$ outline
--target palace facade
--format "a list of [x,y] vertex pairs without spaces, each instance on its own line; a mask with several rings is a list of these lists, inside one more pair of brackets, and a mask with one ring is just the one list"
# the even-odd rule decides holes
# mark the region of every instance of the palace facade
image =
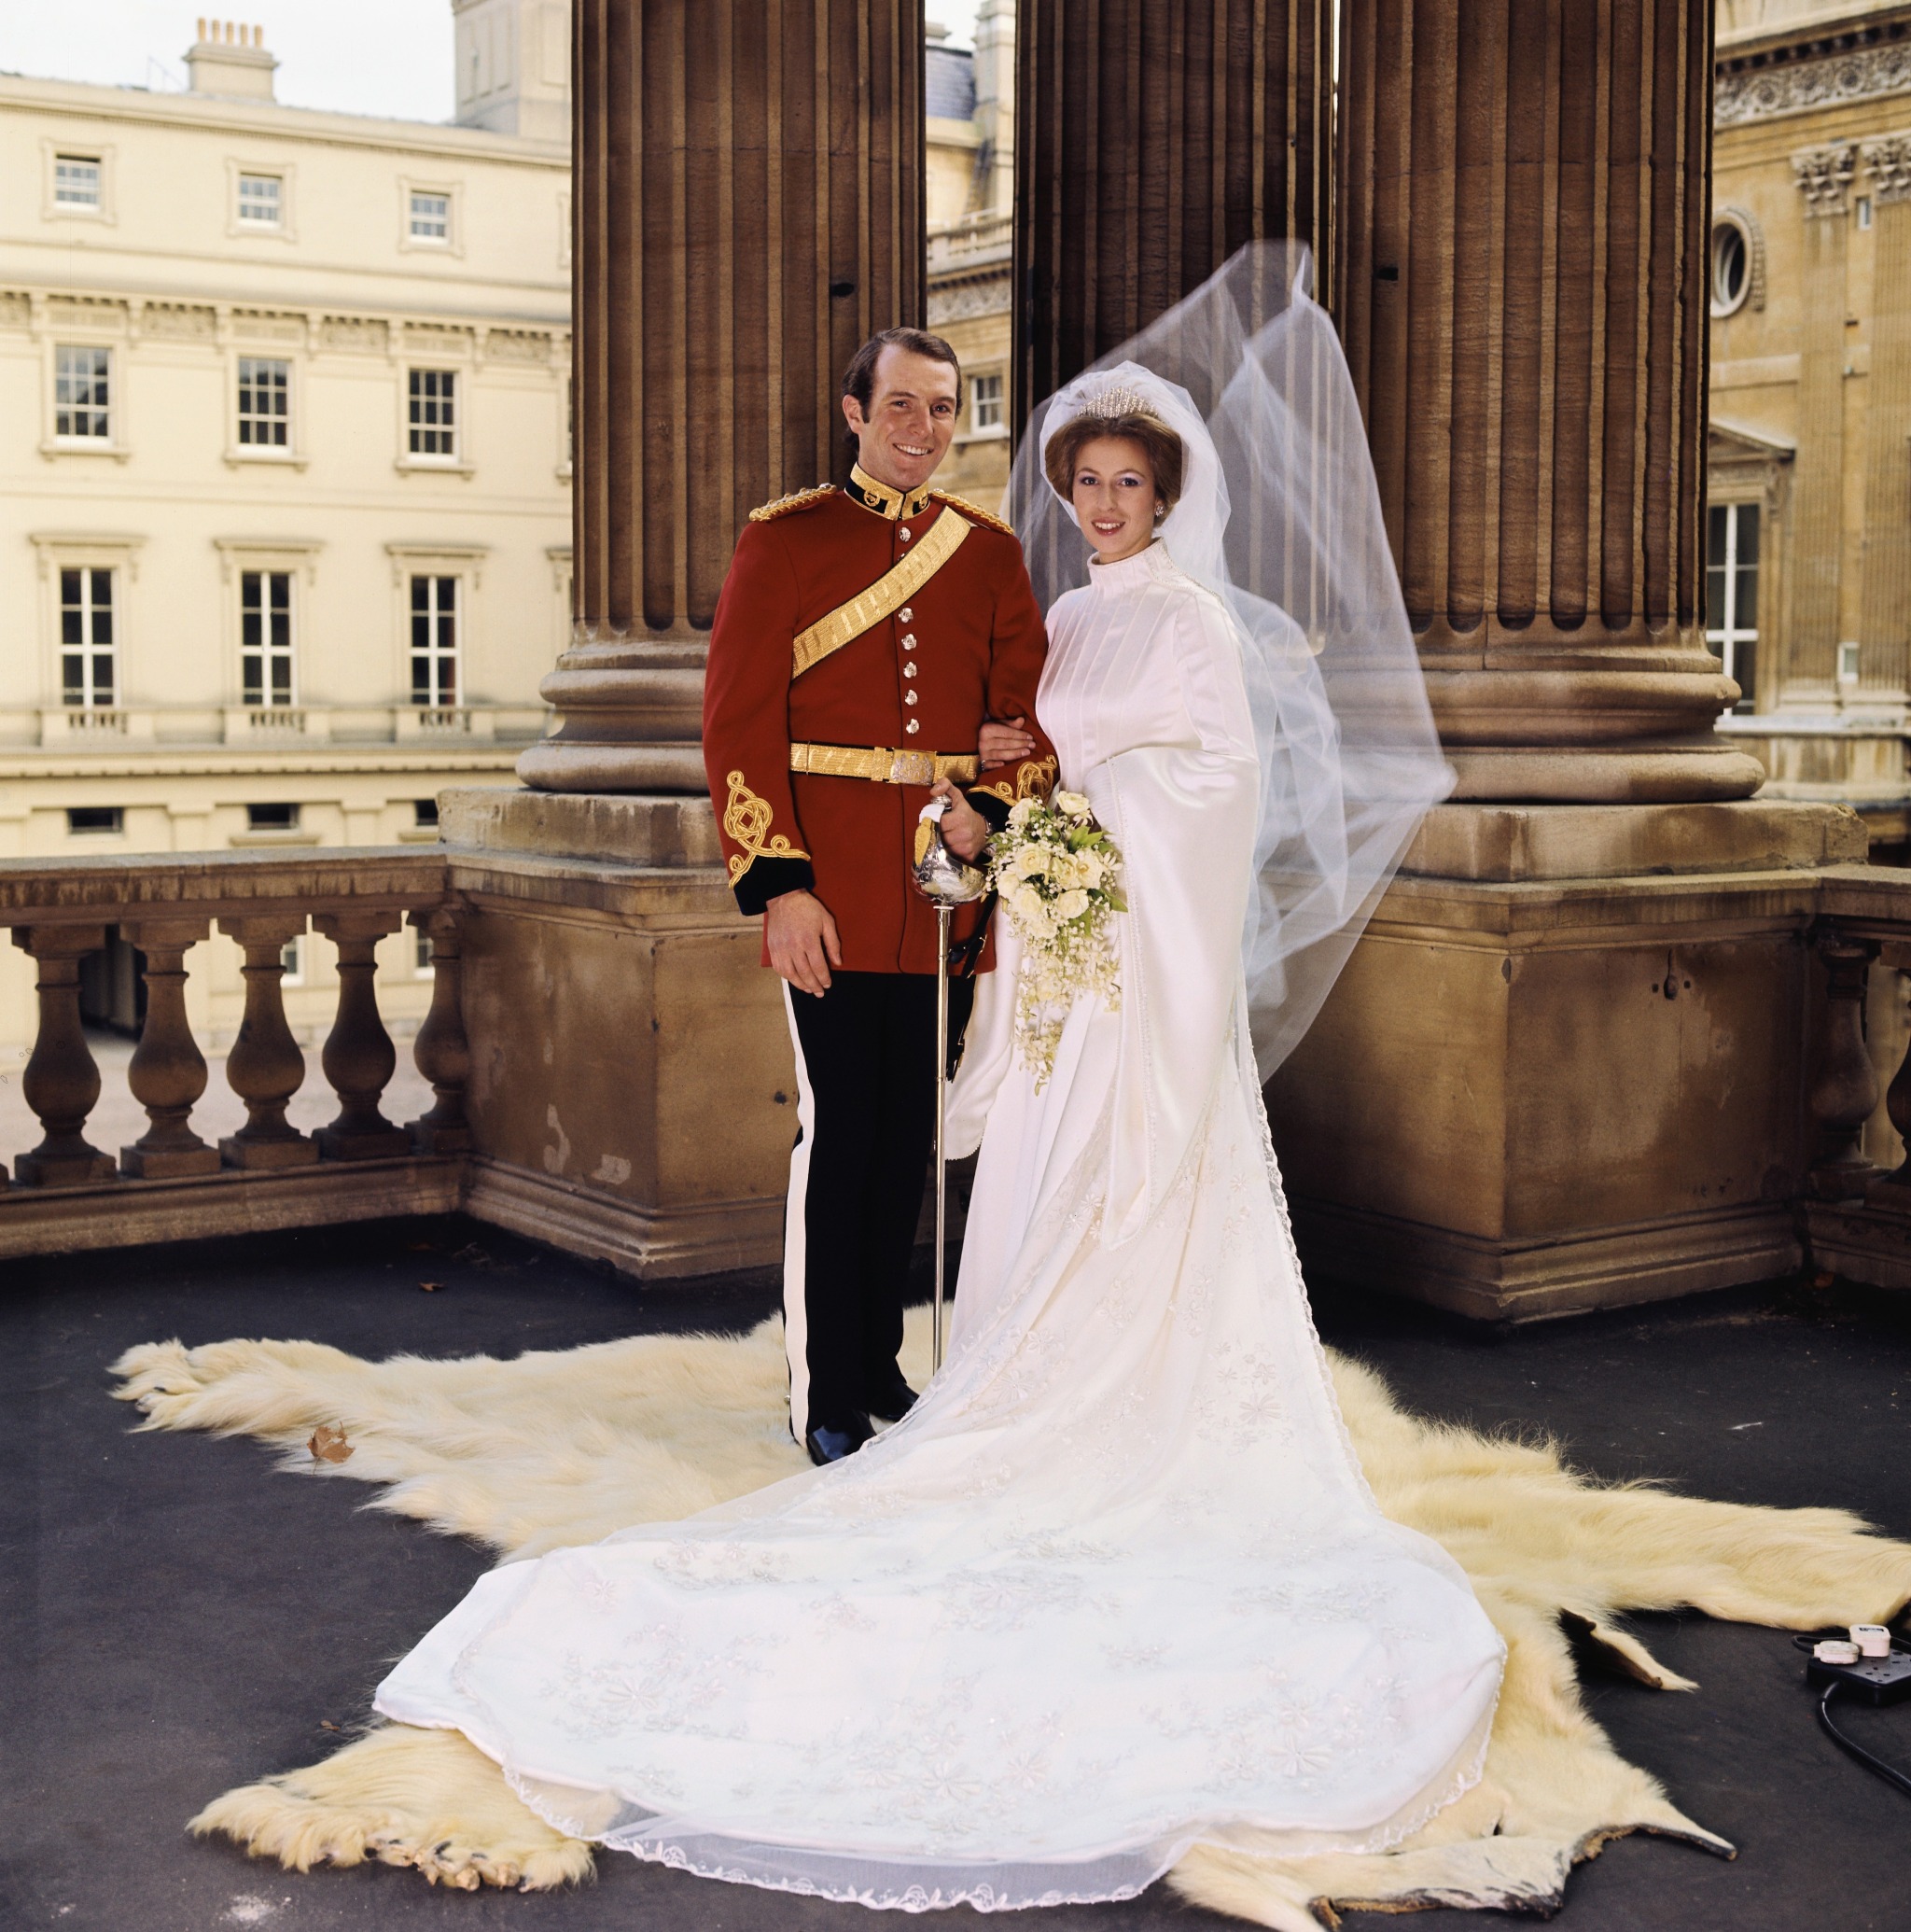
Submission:
[[[458,7],[459,126],[408,124],[282,106],[258,29],[202,21],[186,94],[0,77],[0,171],[14,189],[0,212],[0,602],[10,617],[0,665],[0,853],[22,858],[432,842],[442,786],[502,781],[547,721],[537,687],[568,632],[570,554],[568,7],[543,0],[466,0]],[[193,984],[211,1039],[230,1038],[243,1001],[236,947],[215,937]],[[309,933],[293,948],[294,1025],[314,1027],[331,1001],[329,943]],[[413,935],[391,935],[380,959],[395,1017],[414,1020],[426,999]],[[31,962],[0,956],[0,1045],[33,1037]],[[103,994],[95,1016],[133,1021]]]

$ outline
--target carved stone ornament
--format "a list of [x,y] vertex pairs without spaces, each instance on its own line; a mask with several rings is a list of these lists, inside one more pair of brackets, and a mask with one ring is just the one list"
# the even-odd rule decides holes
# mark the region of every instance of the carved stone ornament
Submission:
[[1743,71],[1722,68],[1716,75],[1713,119],[1715,127],[1726,127],[1836,104],[1911,92],[1911,44],[1899,43],[1816,60],[1805,60]]
[[146,335],[197,341],[213,341],[216,334],[216,315],[214,309],[207,305],[164,302],[147,302],[142,311],[141,329]]
[[1795,152],[1791,158],[1796,184],[1805,197],[1806,217],[1827,218],[1846,216],[1848,211],[1848,193],[1856,164],[1857,149],[1849,143],[1839,143]]
[[1881,205],[1911,199],[1911,131],[1900,131],[1863,142],[1861,151],[1869,177],[1870,191],[1875,203]]
[[998,314],[1010,314],[1012,304],[1011,278],[1007,273],[982,280],[968,280],[943,287],[930,286],[928,298],[928,321],[931,327]]
[[321,323],[319,334],[322,344],[329,349],[381,355],[386,354],[388,346],[388,325],[383,318],[328,315]]

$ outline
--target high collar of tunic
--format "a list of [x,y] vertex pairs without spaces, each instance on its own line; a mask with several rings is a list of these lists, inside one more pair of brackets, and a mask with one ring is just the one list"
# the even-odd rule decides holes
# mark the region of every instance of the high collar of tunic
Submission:
[[877,480],[858,465],[852,468],[850,482],[844,493],[862,507],[892,522],[917,516],[933,501],[932,489],[927,484],[914,492],[904,493]]
[[1089,583],[1098,592],[1119,594],[1133,592],[1175,575],[1175,567],[1165,542],[1156,538],[1148,547],[1129,557],[1111,563],[1091,560],[1088,571]]

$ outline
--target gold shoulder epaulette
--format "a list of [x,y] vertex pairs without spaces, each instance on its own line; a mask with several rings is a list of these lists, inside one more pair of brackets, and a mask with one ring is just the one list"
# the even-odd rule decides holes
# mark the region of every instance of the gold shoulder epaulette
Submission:
[[998,516],[956,495],[942,490],[934,490],[930,493],[935,498],[960,511],[976,524],[1010,536],[1015,535],[1012,525]]
[[793,493],[756,508],[749,512],[749,522],[766,522],[810,507],[836,491],[836,485],[827,483]]

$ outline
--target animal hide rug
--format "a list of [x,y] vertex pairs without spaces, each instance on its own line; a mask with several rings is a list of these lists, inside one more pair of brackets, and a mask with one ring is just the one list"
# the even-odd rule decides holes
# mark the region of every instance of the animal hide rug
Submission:
[[[1613,1837],[1640,1829],[1678,1837],[1729,1856],[1733,1848],[1680,1813],[1653,1777],[1622,1760],[1581,1703],[1569,1633],[1591,1640],[1619,1667],[1657,1689],[1692,1690],[1611,1621],[1619,1612],[1691,1606],[1723,1618],[1799,1629],[1890,1618],[1911,1595],[1911,1546],[1885,1541],[1840,1510],[1772,1510],[1683,1498],[1649,1486],[1603,1487],[1571,1473],[1554,1449],[1430,1422],[1402,1410],[1374,1373],[1336,1356],[1332,1371],[1359,1456],[1384,1511],[1441,1543],[1466,1570],[1510,1652],[1483,1780],[1416,1835],[1388,1854],[1284,1858],[1197,1847],[1170,1876],[1190,1900],[1287,1932],[1317,1932],[1347,1908],[1475,1907],[1546,1912],[1557,1907],[1570,1868]],[[174,1341],[134,1348],[114,1366],[146,1427],[251,1435],[285,1449],[284,1468],[382,1484],[373,1505],[519,1557],[598,1539],[636,1520],[676,1519],[806,1467],[787,1432],[781,1323],[772,1320],[746,1336],[642,1337],[516,1359],[364,1361],[318,1343],[234,1340],[188,1350]],[[590,1873],[593,1848],[554,1832],[518,1800],[494,1765],[456,1734],[384,1724],[319,1763],[224,1794],[189,1823],[300,1870],[375,1857],[455,1885],[554,1886]],[[919,1381],[928,1366],[927,1313],[914,1312],[904,1359]]]

